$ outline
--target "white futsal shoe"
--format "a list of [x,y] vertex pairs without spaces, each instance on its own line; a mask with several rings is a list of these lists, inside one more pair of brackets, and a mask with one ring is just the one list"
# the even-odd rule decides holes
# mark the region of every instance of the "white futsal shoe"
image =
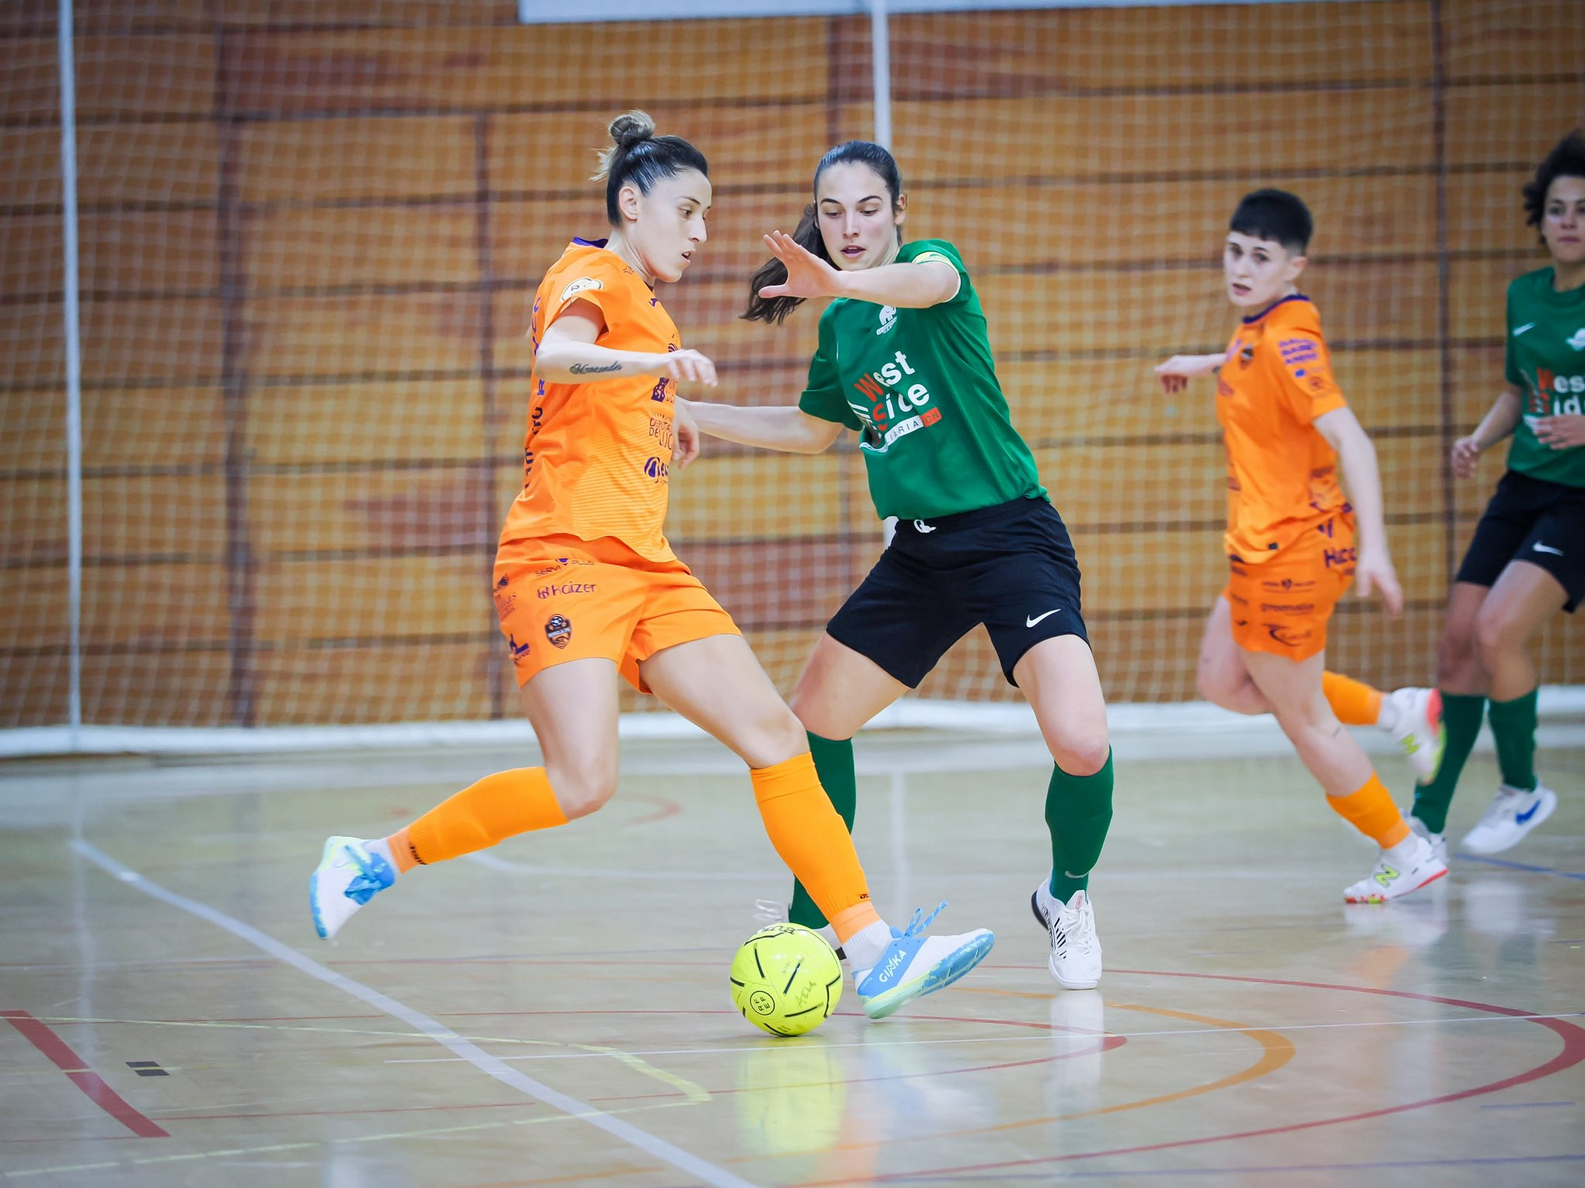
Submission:
[[321,939],[333,938],[347,920],[376,894],[395,883],[397,872],[382,855],[370,851],[364,840],[345,836],[332,836],[325,844],[321,861],[309,878],[309,902],[315,928]]
[[1403,749],[1419,784],[1429,783],[1434,778],[1440,766],[1445,747],[1445,728],[1442,721],[1442,700],[1440,692],[1434,688],[1407,687],[1398,689],[1387,695],[1387,700],[1395,709],[1394,723],[1389,732]]
[[1528,832],[1545,821],[1556,810],[1557,794],[1538,782],[1535,790],[1525,791],[1505,785],[1500,786],[1491,806],[1481,820],[1461,841],[1462,848],[1477,855],[1492,855],[1508,850],[1525,837]]
[[925,935],[923,931],[947,904],[943,903],[927,917],[917,909],[906,929],[892,928],[892,939],[872,967],[852,970],[856,993],[866,1015],[871,1019],[884,1018],[916,998],[947,987],[972,970],[992,950],[994,933],[983,928],[957,935]]
[[1052,895],[1048,878],[1042,880],[1031,896],[1031,907],[1036,918],[1048,932],[1051,946],[1048,966],[1055,980],[1066,989],[1075,990],[1093,989],[1097,986],[1103,971],[1102,950],[1096,929],[1093,907],[1086,890],[1076,891],[1066,904]]
[[1394,850],[1404,850],[1407,856],[1401,856],[1384,849],[1378,864],[1370,876],[1345,889],[1345,901],[1351,903],[1381,903],[1400,898],[1448,874],[1446,864],[1435,855],[1431,842],[1412,831],[1411,825],[1411,834]]
[[1411,832],[1427,841],[1431,847],[1434,857],[1445,864],[1448,852],[1445,832],[1439,833],[1432,833],[1426,824],[1417,817],[1411,815],[1407,819]]

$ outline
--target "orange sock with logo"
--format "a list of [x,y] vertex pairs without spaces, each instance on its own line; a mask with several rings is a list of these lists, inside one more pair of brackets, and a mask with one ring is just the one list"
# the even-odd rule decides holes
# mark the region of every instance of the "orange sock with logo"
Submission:
[[552,791],[544,767],[509,770],[489,775],[438,805],[386,840],[401,873],[418,864],[428,864],[451,859],[489,847],[516,834],[565,824],[567,820]]
[[1348,725],[1363,726],[1375,725],[1380,715],[1383,697],[1381,692],[1369,685],[1338,673],[1327,671],[1322,676],[1323,694],[1340,722]]
[[820,784],[811,754],[807,752],[771,767],[751,770],[750,775],[765,828],[774,848],[829,921],[842,944],[863,928],[881,921],[869,898],[866,879],[845,825]]
[[1381,848],[1388,849],[1404,841],[1411,831],[1377,774],[1373,772],[1362,788],[1342,797],[1327,795],[1328,805],[1347,820],[1362,833],[1376,841]]

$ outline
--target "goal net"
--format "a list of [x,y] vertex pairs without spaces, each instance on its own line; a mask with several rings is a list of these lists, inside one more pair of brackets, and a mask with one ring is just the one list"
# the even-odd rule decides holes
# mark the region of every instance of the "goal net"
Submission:
[[[603,234],[602,188],[587,180],[612,115],[639,106],[708,154],[716,187],[709,243],[686,279],[663,294],[686,342],[718,360],[721,400],[789,404],[801,389],[818,310],[805,307],[778,330],[737,320],[767,230],[796,222],[820,153],[887,120],[910,195],[909,233],[957,242],[984,300],[1003,386],[1080,553],[1087,620],[1112,702],[1190,700],[1200,624],[1222,581],[1223,460],[1209,383],[1166,399],[1150,369],[1170,352],[1219,350],[1235,320],[1220,291],[1219,246],[1229,209],[1251,187],[1278,184],[1306,197],[1319,224],[1305,285],[1320,306],[1341,381],[1381,455],[1393,552],[1410,601],[1401,620],[1350,601],[1333,624],[1335,664],[1383,684],[1428,680],[1450,572],[1502,467],[1495,450],[1474,483],[1453,483],[1443,459],[1501,387],[1504,285],[1544,261],[1518,205],[1518,187],[1543,152],[1585,114],[1585,75],[1555,49],[1578,24],[1570,0],[1418,0],[917,12],[891,3],[880,112],[871,17],[860,12],[713,19],[523,24],[506,0],[79,0],[69,41],[76,78],[64,97],[55,5],[9,5],[1,17],[5,175],[0,184],[5,399],[0,404],[0,727],[52,726],[72,719],[72,668],[80,669],[82,723],[127,726],[265,726],[516,718],[515,688],[488,589],[494,540],[521,478],[532,291],[570,236]],[[671,541],[740,622],[778,686],[789,689],[823,625],[883,547],[857,450],[846,440],[818,458],[775,456],[716,443],[672,482]],[[67,268],[80,278],[82,473],[80,648],[72,649],[68,453]],[[1014,697],[979,630],[957,647],[920,691],[925,698],[996,702]],[[1545,682],[1585,684],[1585,646],[1560,617],[1536,643]],[[68,256],[62,177],[76,174],[78,256]],[[74,153],[62,154],[62,111],[75,109]]]

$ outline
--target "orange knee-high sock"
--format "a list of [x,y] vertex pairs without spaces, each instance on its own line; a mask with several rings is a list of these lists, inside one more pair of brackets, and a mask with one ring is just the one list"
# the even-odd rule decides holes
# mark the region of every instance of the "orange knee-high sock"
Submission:
[[820,784],[811,755],[807,752],[774,766],[750,771],[759,810],[774,848],[832,925],[842,943],[862,929],[881,920],[870,901],[865,877],[846,827]]
[[1375,725],[1380,714],[1383,697],[1381,692],[1369,685],[1338,673],[1325,671],[1322,678],[1323,694],[1340,722],[1349,725],[1366,726]]
[[387,840],[400,871],[406,871],[416,864],[431,864],[483,849],[519,833],[562,825],[568,821],[553,793],[544,767],[508,770],[487,776],[436,806]]
[[1377,775],[1373,771],[1371,777],[1361,788],[1346,796],[1327,796],[1328,805],[1347,820],[1362,833],[1373,839],[1384,849],[1397,845],[1408,837],[1410,831],[1399,810]]

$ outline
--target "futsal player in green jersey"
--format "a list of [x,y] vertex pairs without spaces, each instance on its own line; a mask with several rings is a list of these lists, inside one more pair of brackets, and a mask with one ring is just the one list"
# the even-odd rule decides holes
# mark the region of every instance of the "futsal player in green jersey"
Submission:
[[1480,454],[1511,436],[1506,469],[1478,525],[1450,593],[1437,673],[1447,732],[1445,757],[1436,778],[1418,788],[1410,825],[1445,853],[1444,829],[1448,808],[1485,711],[1496,745],[1502,783],[1489,810],[1460,844],[1471,853],[1493,854],[1508,850],[1555,811],[1557,795],[1539,782],[1533,766],[1538,678],[1526,648],[1535,631],[1561,608],[1571,614],[1585,598],[1585,137],[1577,129],[1554,147],[1522,190],[1528,225],[1536,226],[1552,263],[1512,281],[1507,294],[1505,386],[1474,432],[1454,443],[1450,462],[1458,478],[1473,477]]
[[[858,431],[876,512],[899,520],[895,536],[870,573],[834,616],[817,644],[790,703],[807,728],[822,784],[851,828],[855,796],[852,736],[875,714],[921,682],[951,646],[979,623],[987,626],[1005,677],[1028,697],[1055,763],[1045,802],[1053,865],[1030,899],[1050,939],[1050,972],[1067,989],[1093,988],[1103,969],[1088,885],[1112,817],[1113,774],[1103,693],[1080,610],[1080,575],[1069,535],[1040,482],[1032,453],[1014,427],[996,374],[982,306],[958,250],[946,240],[902,241],[907,203],[894,157],[881,145],[854,140],[826,152],[815,171],[814,198],[793,235],[775,231],[764,239],[774,257],[755,276],[746,318],[779,323],[805,299],[827,298],[805,389],[795,406],[751,407],[688,402],[701,431],[743,444],[801,453],[823,452],[845,428]],[[825,922],[801,888],[795,888],[790,919],[816,928]]]

